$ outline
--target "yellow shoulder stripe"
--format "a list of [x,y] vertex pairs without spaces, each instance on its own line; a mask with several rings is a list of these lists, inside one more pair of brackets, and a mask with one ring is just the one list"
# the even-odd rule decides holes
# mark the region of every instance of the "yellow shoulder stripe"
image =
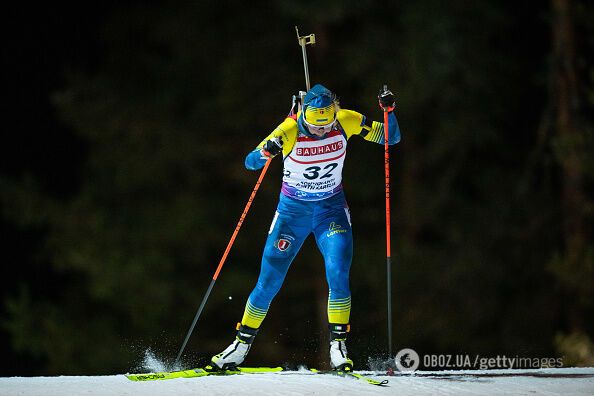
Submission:
[[352,136],[360,133],[363,127],[362,123],[363,119],[363,115],[355,111],[351,110],[344,109],[340,109],[337,113],[337,119],[342,127],[348,139]]

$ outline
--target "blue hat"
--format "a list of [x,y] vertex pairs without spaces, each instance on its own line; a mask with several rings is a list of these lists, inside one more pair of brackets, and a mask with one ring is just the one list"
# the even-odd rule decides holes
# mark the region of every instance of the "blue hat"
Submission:
[[304,98],[303,109],[303,114],[307,123],[317,126],[322,126],[334,122],[336,114],[335,101],[335,97],[333,93],[321,84],[317,84],[309,90]]

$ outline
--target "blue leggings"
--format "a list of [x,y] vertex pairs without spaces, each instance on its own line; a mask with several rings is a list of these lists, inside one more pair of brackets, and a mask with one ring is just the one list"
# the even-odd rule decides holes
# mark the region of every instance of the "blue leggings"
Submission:
[[329,286],[328,319],[330,323],[345,324],[349,323],[351,300],[349,284],[349,274],[353,252],[352,232],[349,211],[343,192],[332,197],[318,201],[299,201],[281,194],[276,213],[270,228],[262,259],[260,274],[256,285],[248,299],[241,323],[253,328],[259,328],[267,312],[271,302],[281,287],[291,263],[309,234],[313,232],[318,247],[324,257],[327,281]]

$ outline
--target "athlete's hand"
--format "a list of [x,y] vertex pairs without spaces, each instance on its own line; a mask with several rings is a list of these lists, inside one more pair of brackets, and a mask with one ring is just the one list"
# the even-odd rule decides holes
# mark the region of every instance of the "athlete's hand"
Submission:
[[281,137],[277,137],[269,140],[265,143],[262,149],[263,154],[268,157],[273,157],[277,155],[282,152],[282,147],[283,143]]
[[381,88],[378,96],[379,104],[383,111],[388,112],[393,111],[395,107],[395,98],[393,93],[388,89],[386,85],[384,85],[382,89]]

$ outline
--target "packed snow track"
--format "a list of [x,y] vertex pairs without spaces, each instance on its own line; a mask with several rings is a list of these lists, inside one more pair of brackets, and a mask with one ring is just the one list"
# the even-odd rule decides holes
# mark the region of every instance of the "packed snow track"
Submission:
[[226,376],[212,376],[197,378],[142,382],[132,382],[123,375],[99,376],[19,377],[0,378],[0,395],[141,395],[145,396],[160,395],[230,395],[234,394],[255,395],[321,395],[325,396],[366,395],[576,395],[594,395],[594,368],[560,368],[562,369],[466,371],[421,371],[411,374],[399,374],[389,377],[377,372],[361,372],[377,379],[389,379],[387,386],[375,386],[349,378],[303,372],[288,372]]

